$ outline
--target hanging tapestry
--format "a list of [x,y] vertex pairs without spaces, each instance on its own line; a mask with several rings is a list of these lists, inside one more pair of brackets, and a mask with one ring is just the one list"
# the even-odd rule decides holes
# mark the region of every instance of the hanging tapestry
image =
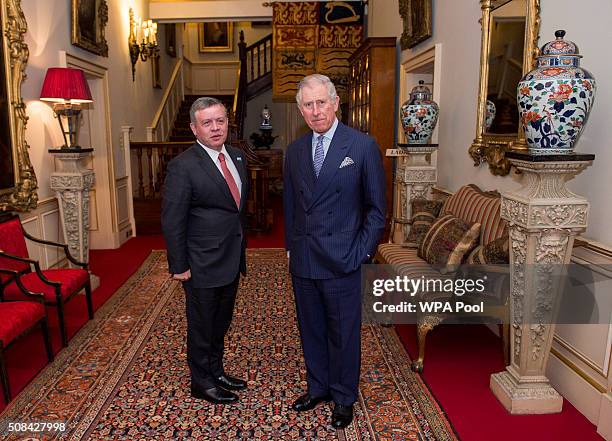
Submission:
[[273,95],[274,99],[294,100],[298,84],[305,75],[320,73],[328,76],[334,83],[342,101],[346,103],[349,68],[348,59],[363,41],[364,19],[364,8],[362,2],[329,1],[327,2],[275,2],[273,6],[273,42],[274,46],[273,71]]

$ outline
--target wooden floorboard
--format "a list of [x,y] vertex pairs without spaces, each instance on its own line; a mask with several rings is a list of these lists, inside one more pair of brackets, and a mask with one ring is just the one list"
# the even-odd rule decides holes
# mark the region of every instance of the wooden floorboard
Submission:
[[161,198],[155,199],[144,199],[134,198],[133,202],[137,236],[148,235],[162,234],[160,218],[161,220]]

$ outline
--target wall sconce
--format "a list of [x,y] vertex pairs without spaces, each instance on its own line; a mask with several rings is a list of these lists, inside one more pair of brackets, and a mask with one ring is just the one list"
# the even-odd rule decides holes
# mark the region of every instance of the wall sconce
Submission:
[[79,69],[71,68],[48,68],[40,95],[41,101],[53,102],[53,110],[55,115],[58,119],[64,139],[64,144],[60,149],[73,150],[79,150],[82,148],[78,144],[78,133],[80,122],[81,103],[86,103],[93,102],[90,90],[83,71]]
[[[157,23],[147,20],[143,21],[138,17],[135,18],[132,8],[129,9],[130,32],[128,41],[132,70],[133,81],[135,81],[135,66],[139,57],[144,63],[150,58],[158,55],[159,51],[157,39]],[[139,32],[141,32],[142,37],[140,45],[139,42]]]

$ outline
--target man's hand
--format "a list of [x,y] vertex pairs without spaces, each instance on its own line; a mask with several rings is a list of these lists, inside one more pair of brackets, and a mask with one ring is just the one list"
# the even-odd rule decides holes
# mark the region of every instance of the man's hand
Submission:
[[182,281],[186,281],[190,279],[191,278],[191,274],[190,270],[188,270],[184,272],[179,274],[172,274],[172,279]]

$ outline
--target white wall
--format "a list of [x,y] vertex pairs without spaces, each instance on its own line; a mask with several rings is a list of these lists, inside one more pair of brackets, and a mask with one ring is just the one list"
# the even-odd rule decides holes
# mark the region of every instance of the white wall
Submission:
[[[128,48],[129,23],[128,10],[131,5],[136,14],[145,17],[148,13],[147,1],[137,1],[107,0],[109,13],[109,21],[106,28],[106,37],[109,48],[108,58],[95,55],[71,44],[70,39],[71,28],[70,3],[63,0],[46,0],[44,9],[36,2],[21,2],[28,26],[28,31],[25,36],[30,53],[26,71],[27,77],[23,84],[22,93],[29,117],[26,133],[26,139],[31,148],[30,153],[39,182],[39,198],[44,199],[52,195],[49,185],[49,175],[52,170],[48,166],[52,161],[47,149],[61,145],[61,134],[57,122],[52,115],[51,107],[39,101],[40,89],[48,67],[58,66],[60,62],[60,51],[64,51],[107,68],[109,72],[112,142],[118,145],[120,134],[120,126],[126,124],[134,126],[134,139],[144,139],[145,127],[151,123],[162,96],[162,89],[152,89],[150,62],[138,62],[136,66],[136,81],[132,82]],[[172,63],[163,62],[168,56],[161,50],[162,85],[167,84]],[[165,29],[160,25],[160,33]],[[165,38],[160,35],[161,42]]]
[[198,23],[193,23],[177,24],[177,26],[184,26],[185,32],[184,53],[186,58],[193,62],[228,61],[237,61],[239,57],[238,49],[239,35],[240,30],[244,31],[245,42],[248,46],[256,42],[262,38],[272,33],[272,26],[257,26],[253,27],[251,22],[246,22],[242,21],[233,23],[233,52],[207,52],[203,53],[199,52],[198,35]]
[[542,22],[540,36],[540,45],[553,39],[555,30],[564,28],[567,32],[566,38],[576,43],[582,55],[581,65],[592,73],[598,82],[596,99],[588,122],[577,144],[577,152],[594,153],[596,157],[592,167],[586,170],[570,184],[570,188],[577,193],[588,198],[591,204],[589,223],[585,236],[610,246],[612,245],[612,231],[610,224],[612,209],[610,190],[612,186],[612,174],[610,170],[612,162],[612,108],[609,104],[612,99],[612,63],[600,55],[607,50],[606,41],[612,40],[612,28],[609,23],[612,12],[612,2],[605,0],[592,1],[588,8],[575,8],[575,3],[568,0],[542,0]]
[[[481,16],[479,1],[434,0],[433,37],[413,48],[402,53],[401,60],[406,61],[422,53],[436,44],[442,44],[441,59],[439,99],[441,105],[438,129],[440,147],[438,157],[439,185],[453,191],[468,183],[474,183],[485,189],[510,190],[518,187],[520,177],[514,174],[504,177],[492,176],[486,164],[475,168],[467,151],[475,136],[479,74],[481,29],[478,21]],[[612,187],[612,175],[609,171],[612,161],[610,146],[612,135],[612,109],[607,104],[612,98],[612,87],[608,80],[612,75],[612,65],[603,54],[608,52],[606,44],[612,37],[609,19],[612,14],[612,3],[608,0],[591,1],[588,8],[578,8],[569,0],[541,0],[541,25],[539,46],[553,39],[555,29],[566,29],[567,38],[577,43],[584,57],[581,62],[599,81],[596,101],[584,132],[577,145],[577,152],[596,153],[594,164],[569,184],[570,189],[588,198],[591,203],[589,226],[584,236],[609,246],[612,246],[612,231],[608,220],[612,215],[609,192]],[[598,432],[606,439],[612,440],[612,376],[609,368],[611,326],[587,327],[583,325],[559,327],[555,337],[554,348],[559,355],[551,356],[547,374],[557,389],[592,422],[598,426]],[[397,1],[373,0],[369,3],[373,14],[368,20],[370,36],[400,36],[402,26],[397,7]],[[592,256],[582,256],[588,263]],[[590,382],[585,381],[582,376],[588,377]]]
[[[106,94],[110,111],[110,127],[109,140],[113,150],[119,149],[122,125],[134,126],[133,140],[145,140],[145,127],[151,123],[163,95],[163,89],[153,89],[151,75],[151,62],[138,62],[136,68],[136,81],[132,81],[131,67],[128,49],[129,21],[128,11],[131,6],[137,16],[148,17],[148,2],[144,0],[107,0],[109,17],[106,29],[106,38],[109,48],[108,57],[98,56],[71,44],[71,2],[63,0],[46,0],[42,8],[42,2],[26,1],[21,4],[29,28],[24,38],[29,49],[29,57],[26,72],[27,77],[22,86],[22,94],[29,118],[26,130],[26,139],[30,147],[30,156],[39,182],[38,199],[44,202],[56,197],[49,187],[50,175],[53,171],[53,159],[46,149],[59,147],[62,143],[62,137],[57,120],[53,118],[51,107],[39,100],[41,87],[47,68],[61,65],[60,55],[62,51],[108,71],[108,89]],[[167,84],[175,59],[169,59],[162,46],[160,63],[162,88]],[[159,42],[165,42],[164,27],[159,26]],[[112,191],[99,185],[95,189],[98,194]]]
[[150,2],[151,18],[169,22],[191,22],[207,20],[208,21],[218,21],[229,20],[239,18],[245,20],[270,20],[272,16],[272,8],[270,5],[264,6],[264,2],[251,0],[190,0],[186,1],[164,0]]
[[286,119],[285,117],[287,105],[293,105],[292,103],[278,102],[273,102],[272,97],[272,91],[269,90],[254,98],[247,103],[247,112],[244,124],[244,137],[252,144],[250,137],[253,133],[261,134],[259,127],[261,123],[261,112],[266,104],[271,111],[273,130],[272,134],[277,137],[271,147],[285,150],[288,144],[286,137]]
[[374,37],[400,37],[403,29],[401,16],[399,14],[399,4],[398,0],[369,0],[367,7],[367,36]]
[[[440,100],[443,104],[440,110],[439,131],[439,185],[453,191],[467,183],[474,183],[485,189],[509,190],[517,187],[519,178],[513,174],[505,177],[496,177],[491,174],[486,163],[476,168],[467,152],[475,136],[477,99],[478,95],[481,29],[478,21],[481,16],[480,4],[477,0],[461,2],[460,7],[455,0],[434,0],[433,37],[402,53],[402,59],[416,55],[437,43],[442,43],[442,59]],[[584,236],[612,247],[612,232],[608,220],[612,215],[609,192],[612,187],[612,174],[608,171],[612,162],[612,124],[612,108],[606,105],[612,98],[612,84],[605,80],[612,77],[612,64],[601,54],[606,52],[606,42],[612,39],[612,30],[608,19],[612,14],[612,3],[606,0],[597,0],[597,7],[575,8],[570,0],[541,0],[541,13],[540,46],[554,38],[554,31],[561,28],[567,31],[567,38],[577,43],[583,56],[581,63],[598,79],[598,90],[595,104],[583,134],[577,145],[576,152],[595,153],[596,157],[594,164],[568,185],[572,190],[588,198],[592,204],[588,228]],[[368,20],[369,36],[401,35],[401,18],[398,13],[397,0],[373,0],[369,6],[374,15]]]

